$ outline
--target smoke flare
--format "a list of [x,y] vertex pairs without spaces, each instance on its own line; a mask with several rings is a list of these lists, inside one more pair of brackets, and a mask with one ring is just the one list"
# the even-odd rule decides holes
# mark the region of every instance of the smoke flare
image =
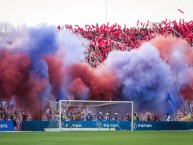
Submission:
[[124,52],[116,51],[110,52],[106,60],[96,68],[93,68],[84,62],[86,52],[89,45],[89,41],[80,36],[66,30],[59,31],[53,26],[43,25],[31,28],[31,27],[20,30],[14,29],[4,37],[0,38],[0,98],[7,99],[14,98],[19,106],[25,109],[36,112],[38,109],[40,97],[48,98],[53,95],[58,99],[69,99],[110,100],[133,100],[137,111],[143,112],[150,111],[161,114],[166,113],[174,113],[185,100],[193,100],[193,87],[192,54],[192,50],[185,40],[174,38],[171,36],[167,37],[159,36],[143,44],[139,48]]

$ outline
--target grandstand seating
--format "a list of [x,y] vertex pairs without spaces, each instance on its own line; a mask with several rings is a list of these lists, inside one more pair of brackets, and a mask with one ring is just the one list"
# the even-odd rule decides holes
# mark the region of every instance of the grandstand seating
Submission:
[[66,25],[63,27],[60,26],[56,27],[60,30],[65,29],[67,29],[71,31],[76,34],[81,35],[85,38],[89,40],[90,40],[90,46],[87,53],[88,53],[86,60],[92,67],[96,67],[99,64],[105,60],[109,52],[113,50],[128,51],[135,48],[139,47],[144,41],[148,41],[158,35],[164,35],[162,36],[172,35],[175,37],[180,37],[188,41],[191,46],[193,46],[193,21],[191,21],[187,22],[182,19],[178,22],[175,20],[173,21],[165,19],[167,20],[156,23],[149,22],[145,23],[141,23],[140,27],[139,24],[135,27],[131,27],[127,28],[126,25],[122,27],[118,24],[109,25],[109,22],[108,24],[98,25],[85,25],[85,27],[81,27],[77,25],[74,26],[70,25]]

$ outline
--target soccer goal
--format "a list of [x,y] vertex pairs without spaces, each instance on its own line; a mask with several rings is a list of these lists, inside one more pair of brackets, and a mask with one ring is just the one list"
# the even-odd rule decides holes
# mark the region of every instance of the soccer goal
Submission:
[[53,120],[50,120],[50,124],[48,128],[45,129],[45,131],[103,131],[124,130],[129,130],[133,131],[133,110],[134,106],[133,101],[101,101],[81,100],[60,100],[60,101],[56,103],[55,112],[58,112],[55,116]]

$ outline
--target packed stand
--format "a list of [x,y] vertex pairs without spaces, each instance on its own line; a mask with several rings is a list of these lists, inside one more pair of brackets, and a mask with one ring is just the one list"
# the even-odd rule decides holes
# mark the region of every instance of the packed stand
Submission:
[[64,28],[69,30],[76,34],[81,35],[85,38],[89,40],[90,40],[90,46],[87,53],[86,61],[93,67],[95,67],[105,60],[108,55],[109,52],[113,50],[128,51],[135,48],[139,47],[143,42],[151,40],[153,38],[158,35],[162,35],[166,36],[168,35],[172,35],[176,37],[180,37],[188,41],[191,46],[193,46],[193,21],[191,21],[187,22],[182,19],[180,19],[178,23],[176,20],[173,21],[165,19],[167,20],[159,22],[158,23],[154,23],[147,21],[147,23],[142,23],[138,21],[136,27],[132,27],[128,28],[125,24],[123,28],[118,24],[114,24],[110,26],[108,22],[108,24],[104,24],[99,26],[98,24],[94,25],[85,25],[85,27],[81,27],[77,25],[74,26],[70,25],[65,25],[64,27],[58,26],[59,31],[60,30],[64,29]]
[[21,108],[19,108],[19,107],[15,105],[14,100],[8,100],[0,99],[0,121],[11,120],[13,121],[13,124],[16,130],[19,130],[17,129],[21,128],[21,121],[29,120],[33,120],[33,117],[31,113],[30,112],[26,112],[26,110],[21,110]]
[[[113,120],[124,120],[131,121],[131,115],[129,112],[125,112],[117,113],[115,112],[119,110],[113,110],[110,112],[102,112],[98,110],[95,109],[97,108],[90,108],[79,106],[81,107],[75,106],[68,106],[70,107],[63,106],[61,109],[61,119],[67,121],[78,121],[82,120],[86,121],[99,120],[97,121]],[[136,121],[186,121],[181,119],[192,114],[193,115],[193,105],[193,101],[185,101],[183,105],[173,114],[169,114],[159,115],[155,113],[151,112],[141,113],[143,112],[135,112],[133,116],[133,120]],[[52,107],[52,105],[49,105],[51,106],[45,109],[46,115],[45,120],[57,120],[60,118],[59,115],[59,107]],[[190,121],[193,121],[193,116],[192,116],[191,115]]]

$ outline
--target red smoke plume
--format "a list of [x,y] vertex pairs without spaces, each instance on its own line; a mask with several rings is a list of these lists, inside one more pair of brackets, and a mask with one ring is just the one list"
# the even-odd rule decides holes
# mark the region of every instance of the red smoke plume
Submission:
[[47,63],[48,67],[49,81],[49,82],[52,86],[52,94],[57,94],[57,93],[62,85],[63,84],[63,80],[65,75],[64,66],[63,68],[64,64],[62,60],[62,57],[60,51],[55,55],[46,56],[45,59]]
[[189,80],[189,83],[185,84],[180,90],[180,94],[182,95],[185,100],[192,101],[193,99],[193,72],[189,72],[186,76]]
[[163,36],[160,36],[156,37],[149,42],[154,45],[158,50],[160,54],[160,56],[164,61],[168,63],[168,62],[171,57],[172,52],[174,51],[175,45],[180,45],[178,46],[183,47],[183,53],[184,53],[188,54],[189,52],[189,47],[190,47],[187,41],[186,41],[182,39],[172,37],[174,36],[169,36],[165,37]]
[[83,90],[87,87],[89,87],[89,90],[90,88],[87,100],[105,100],[116,99],[116,97],[118,97],[116,93],[117,92],[117,88],[116,85],[117,81],[116,76],[113,76],[113,74],[104,68],[103,67],[97,68],[94,72],[94,69],[90,67],[86,64],[84,63],[80,63],[82,64],[76,64],[70,67],[69,72],[72,78],[72,80],[69,86],[69,90],[77,100],[82,98],[77,98],[77,93],[79,90]]
[[30,63],[29,59],[25,54],[21,53],[13,53],[9,51],[3,49],[0,53],[0,90],[1,90],[0,94],[1,98],[3,98],[7,100],[13,97],[15,98],[16,102],[16,104],[20,106],[20,108],[32,111],[32,112],[36,112],[39,108],[39,104],[40,102],[38,98],[37,97],[39,92],[48,84],[48,80],[46,80],[40,79],[33,75],[34,74],[29,74],[29,69]]
[[5,50],[4,50],[0,52],[0,90],[1,90],[0,94],[2,98],[8,99],[12,97],[18,90],[18,88],[22,85],[23,81],[28,74],[29,64],[30,63],[28,57],[25,55],[21,53],[12,53]]

